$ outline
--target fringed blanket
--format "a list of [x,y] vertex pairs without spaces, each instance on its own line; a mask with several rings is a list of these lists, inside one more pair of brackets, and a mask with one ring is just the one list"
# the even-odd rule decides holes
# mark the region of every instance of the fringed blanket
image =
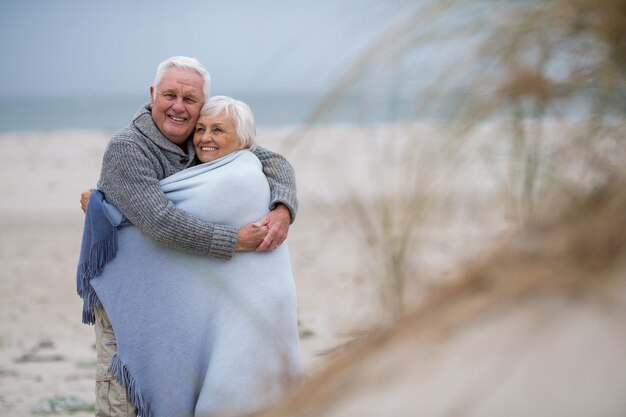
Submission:
[[[86,226],[91,231],[83,240],[83,247],[104,247],[104,256],[90,258],[97,267],[79,267],[79,291],[85,302],[84,321],[90,322],[93,308],[102,303],[116,333],[118,351],[109,369],[128,390],[131,401],[138,407],[141,416],[174,417],[227,415],[252,411],[277,399],[285,387],[300,371],[299,346],[296,313],[296,296],[286,242],[273,252],[238,252],[230,261],[181,253],[156,244],[132,225],[111,231],[90,217],[101,219],[96,213],[87,213]],[[193,167],[167,178],[161,182],[164,193],[177,206],[207,222],[239,226],[256,221],[266,214],[270,198],[269,187],[258,160],[250,151],[238,151],[214,162]],[[110,213],[110,207],[96,202],[109,222],[118,223],[121,218]],[[81,259],[89,259],[86,253],[81,253]],[[118,250],[111,249],[117,241]],[[93,233],[94,223],[99,232]]]

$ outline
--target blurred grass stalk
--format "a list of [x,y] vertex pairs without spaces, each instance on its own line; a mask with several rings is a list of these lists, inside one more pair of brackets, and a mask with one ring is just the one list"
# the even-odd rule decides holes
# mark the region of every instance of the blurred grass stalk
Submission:
[[[344,98],[357,92],[361,97],[360,122],[367,125],[379,111],[385,111],[398,128],[382,128],[366,142],[371,160],[355,186],[345,185],[349,209],[372,274],[379,283],[379,295],[385,310],[394,318],[401,316],[407,303],[407,286],[423,283],[418,253],[430,244],[420,232],[436,214],[452,213],[466,205],[481,207],[473,216],[512,220],[512,228],[525,228],[557,215],[563,206],[592,197],[595,189],[611,181],[624,163],[624,115],[626,111],[626,0],[555,0],[539,1],[449,0],[445,1],[399,1],[389,5],[399,16],[393,28],[367,49],[313,113],[309,122],[316,123],[335,110]],[[466,175],[462,171],[476,162],[478,147],[486,162],[485,171],[491,173],[504,209],[488,202],[490,195],[471,193],[462,197],[453,183]],[[417,122],[437,127],[435,142],[421,129],[412,128]]]
[[[407,288],[423,282],[419,278],[419,263],[414,255],[419,250],[420,236],[420,226],[427,222],[436,201],[436,177],[443,171],[433,169],[432,162],[438,159],[432,155],[436,151],[429,147],[433,142],[414,142],[414,137],[405,130],[384,127],[372,130],[371,135],[362,136],[369,158],[366,165],[352,174],[358,186],[348,187],[344,193],[350,225],[357,231],[357,240],[361,245],[362,257],[366,271],[374,281],[381,306],[392,320],[403,315]],[[347,172],[342,178],[350,178]]]

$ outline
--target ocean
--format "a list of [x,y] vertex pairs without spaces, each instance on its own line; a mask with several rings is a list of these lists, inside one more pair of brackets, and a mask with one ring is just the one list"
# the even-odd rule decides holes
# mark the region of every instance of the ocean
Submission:
[[[126,126],[139,108],[148,101],[148,97],[88,97],[38,98],[34,97],[12,99],[0,98],[0,131],[18,131],[76,129],[91,129],[116,131]],[[257,125],[279,125],[299,123],[305,119],[308,113],[316,103],[315,97],[299,96],[290,96],[265,97],[258,95],[253,95],[242,99],[251,106],[257,120]]]
[[[30,97],[26,98],[0,98],[0,132],[17,131],[46,131],[70,129],[79,129],[117,131],[125,127],[139,108],[147,101],[147,97],[87,97],[43,98]],[[258,127],[273,126],[296,125],[308,120],[315,108],[323,101],[323,96],[278,94],[274,95],[254,94],[242,94],[235,96],[250,105],[255,115],[256,123]],[[393,102],[364,100],[357,97],[350,97],[333,106],[332,110],[317,120],[325,122],[347,123],[356,122],[385,122],[402,120],[399,116],[406,104],[397,100]]]

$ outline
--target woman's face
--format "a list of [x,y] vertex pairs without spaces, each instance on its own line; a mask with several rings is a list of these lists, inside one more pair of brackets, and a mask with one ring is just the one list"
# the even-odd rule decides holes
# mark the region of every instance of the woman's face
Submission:
[[240,142],[236,134],[234,122],[231,117],[226,117],[223,113],[217,116],[211,117],[201,115],[196,124],[193,141],[198,159],[203,163],[212,161],[222,157],[241,148]]

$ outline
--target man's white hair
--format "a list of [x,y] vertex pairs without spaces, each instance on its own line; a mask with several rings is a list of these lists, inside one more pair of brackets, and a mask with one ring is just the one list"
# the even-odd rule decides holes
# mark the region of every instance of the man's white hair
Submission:
[[209,72],[205,68],[196,58],[183,56],[176,56],[171,57],[159,64],[153,84],[154,90],[154,96],[156,97],[157,88],[167,69],[174,67],[182,69],[194,70],[200,75],[202,76],[204,83],[204,90],[205,100],[210,97],[211,79]]

